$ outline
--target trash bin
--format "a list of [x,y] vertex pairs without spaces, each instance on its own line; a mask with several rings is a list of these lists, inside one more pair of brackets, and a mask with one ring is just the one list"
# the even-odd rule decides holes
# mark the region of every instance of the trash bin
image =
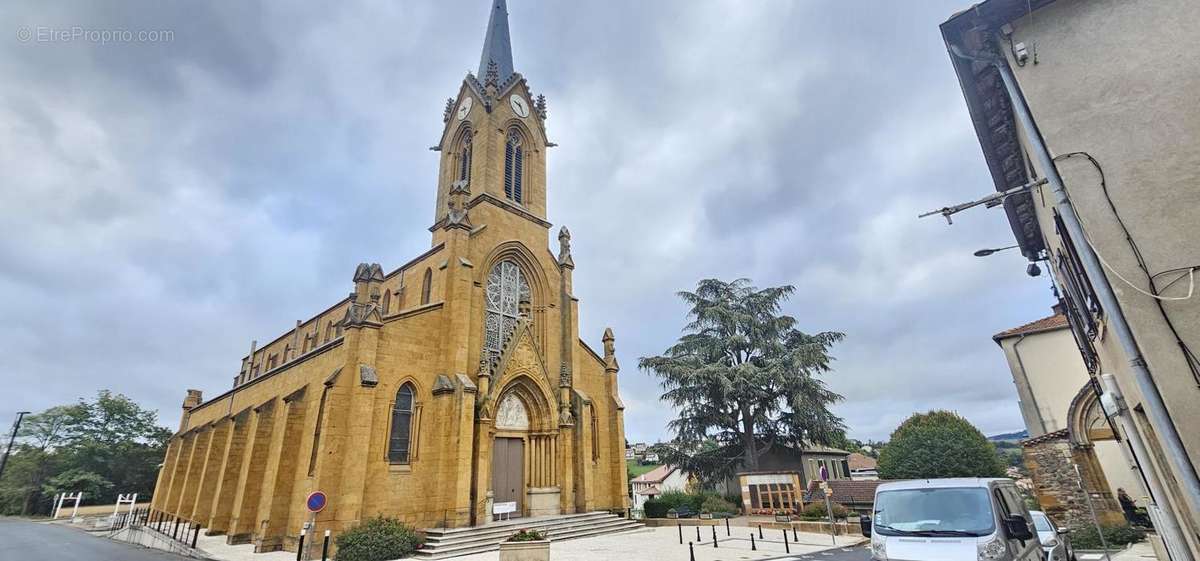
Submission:
[[860,522],[861,532],[864,537],[871,537],[872,522],[871,517],[864,515],[860,515]]

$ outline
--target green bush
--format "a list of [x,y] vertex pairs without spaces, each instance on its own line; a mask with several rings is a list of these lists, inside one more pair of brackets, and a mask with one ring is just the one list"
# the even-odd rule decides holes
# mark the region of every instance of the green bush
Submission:
[[833,502],[828,509],[823,500],[809,503],[800,512],[801,519],[809,521],[827,520],[829,508],[831,508],[835,519],[845,519],[849,514],[849,509],[842,504]]
[[892,433],[890,441],[882,450],[878,462],[880,479],[916,479],[962,477],[1004,477],[1005,470],[992,444],[969,421],[954,413],[946,411],[932,411],[925,414],[915,414],[905,421]]
[[649,499],[644,503],[643,508],[645,517],[650,518],[665,518],[668,511],[671,507],[659,499]]
[[379,516],[365,521],[338,535],[336,539],[337,549],[336,561],[386,561],[408,556],[415,552],[424,541],[424,537],[411,527],[394,518]]
[[712,495],[710,496],[705,496],[700,511],[712,513],[726,513],[737,514],[737,507],[732,503],[719,496]]
[[700,512],[705,496],[703,495],[690,494],[680,491],[668,491],[661,495],[658,500],[666,504],[668,509],[673,508],[677,509],[682,506],[686,506],[695,512]]
[[[1102,527],[1104,538],[1109,547],[1121,547],[1131,543],[1139,542],[1145,540],[1145,531],[1127,524]],[[1089,526],[1069,531],[1069,536],[1073,547],[1077,549],[1102,549],[1103,545],[1100,540],[1095,526]]]

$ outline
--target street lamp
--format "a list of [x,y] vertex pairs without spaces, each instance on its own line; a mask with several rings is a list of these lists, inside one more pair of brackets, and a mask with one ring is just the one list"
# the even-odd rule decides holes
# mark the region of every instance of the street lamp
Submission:
[[1014,246],[1010,246],[999,248],[987,248],[978,250],[973,253],[974,256],[979,257],[984,257],[989,256],[995,253],[1019,247],[1016,245],[1012,245]]
[[19,427],[24,416],[31,413],[28,411],[21,411],[17,413],[18,416],[14,424],[8,445],[3,459],[0,459],[0,477],[1,479],[12,449]]

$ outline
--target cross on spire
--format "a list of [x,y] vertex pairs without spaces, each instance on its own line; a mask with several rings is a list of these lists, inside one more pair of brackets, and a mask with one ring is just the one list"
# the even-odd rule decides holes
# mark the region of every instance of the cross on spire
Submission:
[[508,22],[508,14],[505,0],[494,0],[490,14],[480,61],[477,77],[485,77],[489,69],[489,64],[493,62],[496,66],[498,83],[504,83],[514,72],[511,43]]

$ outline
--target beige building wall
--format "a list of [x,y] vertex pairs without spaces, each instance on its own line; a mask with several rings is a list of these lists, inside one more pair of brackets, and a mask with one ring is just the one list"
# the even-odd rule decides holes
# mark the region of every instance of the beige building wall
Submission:
[[[1187,0],[1132,2],[1117,0],[1059,0],[1013,23],[1015,41],[1037,46],[1038,64],[1011,65],[1048,149],[1056,156],[1080,150],[1091,155],[1103,169],[1105,185],[1101,186],[1100,173],[1086,158],[1072,157],[1056,164],[1092,246],[1108,265],[1107,275],[1193,466],[1200,461],[1200,385],[1163,314],[1165,310],[1186,346],[1200,350],[1200,297],[1158,303],[1138,290],[1149,292],[1151,287],[1105,197],[1104,187],[1140,250],[1150,275],[1158,275],[1154,286],[1169,298],[1186,296],[1189,280],[1169,284],[1179,275],[1165,272],[1200,264],[1200,238],[1193,234],[1196,217],[1200,215],[1200,108],[1195,95],[1200,89],[1200,51],[1183,47],[1195,41],[1195,23],[1200,21],[1200,3]],[[1176,470],[1148,417],[1137,412],[1144,399],[1128,368],[1129,358],[1103,329],[1095,344],[1104,373],[1114,374],[1152,453],[1151,466],[1165,482],[1174,479]],[[1168,485],[1169,496],[1194,551],[1200,551],[1200,514],[1175,485]],[[1042,187],[1034,196],[1037,217],[1052,254],[1064,245],[1054,224],[1050,188]]]
[[[1091,314],[1099,327],[1091,334],[1101,374],[1112,374],[1125,397],[1136,429],[1149,448],[1140,466],[1165,486],[1166,496],[1159,498],[1175,511],[1192,556],[1200,556],[1200,505],[1185,494],[1182,481],[1195,482],[1195,467],[1200,464],[1200,375],[1187,352],[1200,350],[1200,294],[1189,298],[1190,275],[1200,263],[1200,238],[1193,233],[1200,208],[1200,105],[1196,101],[1200,85],[1200,50],[1194,49],[1200,4],[1192,0],[1131,1],[1127,0],[989,0],[955,16],[942,27],[951,43],[988,56],[1001,55],[1013,73],[1038,129],[1033,132],[1015,124],[993,109],[1008,103],[997,76],[983,71],[988,63],[964,62],[952,54],[997,186],[1010,187],[1014,176],[1047,177],[1036,158],[1021,159],[1035,152],[1027,139],[1042,137],[1086,233],[1086,239],[1104,263],[1103,276],[1111,286],[1184,449],[1181,453],[1171,452],[1163,438],[1167,424],[1154,424],[1146,412],[1147,400],[1131,372],[1130,360],[1108,327],[1113,309]],[[1058,260],[1066,245],[1054,220],[1054,196],[1048,185],[1031,191],[1031,210],[1052,262],[1050,267],[1060,288],[1072,274],[1059,268]],[[1023,231],[1025,212],[1017,203],[1007,206],[1016,231]],[[1024,45],[1029,58],[1017,60],[1016,45]],[[1011,138],[1020,144],[1018,150],[1006,150]],[[1137,242],[1142,262],[1127,239]],[[1150,291],[1172,300],[1155,300]]]
[[[1062,326],[1005,336],[998,335],[996,341],[1005,354],[1021,399],[1022,412],[1031,439],[1050,432],[1067,429],[1070,406],[1075,398],[1088,382],[1089,376],[1069,327],[1064,322]],[[1119,489],[1123,489],[1143,507],[1146,502],[1140,491],[1142,487],[1128,452],[1117,441],[1095,441],[1093,447],[1108,486],[1114,497]],[[1021,389],[1027,383],[1028,390]]]

